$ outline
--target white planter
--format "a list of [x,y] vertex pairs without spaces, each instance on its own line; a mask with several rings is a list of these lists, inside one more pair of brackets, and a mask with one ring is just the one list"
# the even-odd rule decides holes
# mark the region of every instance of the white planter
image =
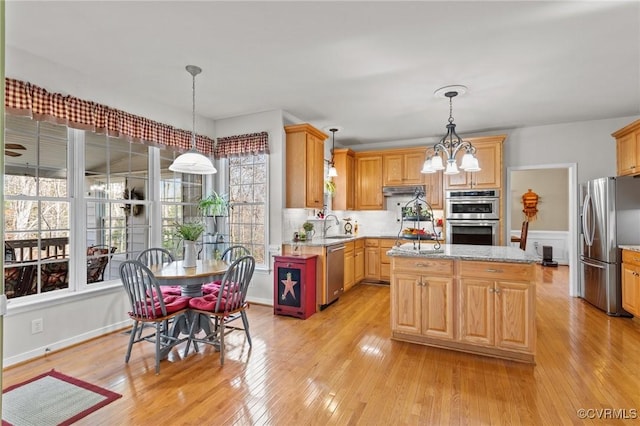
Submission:
[[184,240],[184,250],[183,267],[195,267],[197,258],[196,246],[196,242],[192,241],[188,241]]

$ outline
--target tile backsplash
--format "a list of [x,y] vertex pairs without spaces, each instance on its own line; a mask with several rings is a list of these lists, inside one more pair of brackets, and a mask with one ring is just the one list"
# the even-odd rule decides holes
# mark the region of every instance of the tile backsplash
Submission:
[[[385,236],[396,236],[400,231],[401,226],[400,217],[400,208],[406,206],[408,202],[413,201],[412,197],[398,197],[386,197],[386,210],[364,211],[328,211],[327,213],[334,213],[340,220],[340,225],[338,228],[335,224],[328,229],[327,235],[344,234],[344,218],[350,218],[352,226],[358,222],[358,235]],[[323,225],[322,220],[315,217],[318,211],[313,209],[283,209],[283,241],[291,241],[295,232],[299,231],[305,221],[310,220],[315,222],[317,235],[321,234]],[[434,217],[439,218],[443,217],[443,210],[434,210]],[[404,228],[412,225],[404,224]],[[421,225],[421,227],[426,227],[426,225]]]

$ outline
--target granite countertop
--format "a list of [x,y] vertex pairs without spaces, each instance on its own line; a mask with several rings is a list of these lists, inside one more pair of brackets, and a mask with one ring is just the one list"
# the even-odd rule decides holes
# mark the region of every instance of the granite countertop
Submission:
[[461,245],[463,244],[442,244],[440,249],[436,249],[422,245],[419,251],[415,248],[413,243],[408,243],[391,249],[386,254],[390,256],[421,257],[441,259],[452,259],[503,262],[514,263],[536,263],[536,257],[518,248],[509,246]]
[[640,252],[640,245],[619,245],[618,248],[631,251]]
[[[302,246],[327,246],[334,245],[366,238],[389,239],[397,240],[399,235],[395,234],[393,235],[360,235],[356,236],[352,235],[331,235],[327,238],[325,238],[314,236],[311,241],[303,241],[295,242],[291,240],[283,242],[283,244],[298,244]],[[423,240],[422,244],[431,244],[435,242],[434,240]]]

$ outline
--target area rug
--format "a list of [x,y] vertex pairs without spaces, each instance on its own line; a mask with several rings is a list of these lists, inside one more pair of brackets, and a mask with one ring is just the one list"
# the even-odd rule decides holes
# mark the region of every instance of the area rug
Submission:
[[19,384],[11,386],[3,391],[2,400],[2,425],[7,426],[38,425],[36,426],[55,425],[69,425],[121,397],[121,395],[52,370]]

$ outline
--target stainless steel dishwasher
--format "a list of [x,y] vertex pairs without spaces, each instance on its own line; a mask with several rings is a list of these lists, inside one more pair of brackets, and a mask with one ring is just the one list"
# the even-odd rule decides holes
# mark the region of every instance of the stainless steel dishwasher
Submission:
[[344,290],[344,252],[345,248],[344,244],[340,244],[336,245],[327,246],[326,263],[326,293],[325,295],[327,302],[323,307],[325,307],[337,300]]

